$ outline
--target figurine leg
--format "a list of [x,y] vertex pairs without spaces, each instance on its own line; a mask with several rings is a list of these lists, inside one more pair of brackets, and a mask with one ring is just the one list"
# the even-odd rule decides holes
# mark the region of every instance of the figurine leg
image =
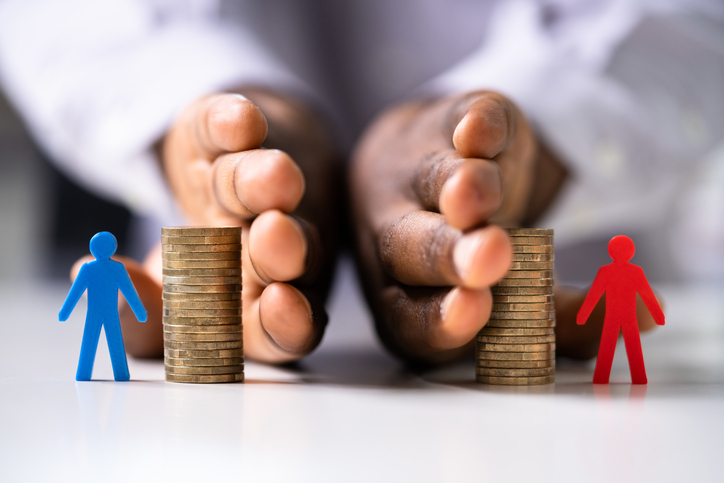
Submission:
[[130,377],[129,374],[119,319],[114,320],[106,320],[104,326],[112,364],[115,381],[128,381]]
[[647,384],[647,379],[643,357],[639,331],[635,318],[630,324],[626,324],[622,327],[625,346],[629,363],[632,382],[634,384]]
[[101,329],[101,321],[94,317],[87,317],[84,329],[79,361],[76,377],[76,381],[88,381],[91,379],[94,362]]
[[595,384],[608,384],[614,355],[620,327],[612,321],[606,318],[604,325],[595,368],[593,382]]

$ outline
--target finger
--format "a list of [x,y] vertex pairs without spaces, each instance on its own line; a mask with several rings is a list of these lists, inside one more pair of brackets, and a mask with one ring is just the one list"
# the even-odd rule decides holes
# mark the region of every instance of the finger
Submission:
[[224,152],[237,152],[261,147],[268,132],[268,127],[266,119],[260,110],[249,100],[238,94],[217,94],[200,99],[197,103],[196,110],[192,113],[195,121],[192,125],[193,133],[200,148],[210,157],[215,157]]
[[465,159],[453,150],[433,154],[422,161],[413,180],[413,187],[423,207],[429,211],[437,211],[443,214],[450,225],[460,229],[468,229],[480,224],[490,218],[500,207],[503,199],[501,171],[495,162],[479,159]]
[[516,130],[516,108],[507,98],[497,93],[484,91],[468,94],[454,101],[450,108],[448,119],[448,126],[452,128],[451,138],[456,149],[463,157],[482,158],[491,159],[503,151],[514,137]]
[[464,234],[458,230],[449,226],[442,215],[424,211],[417,211],[404,216],[393,222],[379,237],[378,248],[380,259],[387,272],[400,282],[408,285],[421,286],[445,286],[462,284],[470,288],[481,288],[490,286],[502,278],[510,266],[512,259],[512,249],[509,238],[503,229],[494,225],[483,227]]
[[320,253],[319,238],[314,227],[302,221],[284,214],[276,210],[270,210],[259,215],[252,224],[249,233],[249,257],[255,271],[261,280],[267,283],[275,281],[290,281],[301,277],[310,268],[310,262],[314,260],[319,261],[320,257],[314,255]]
[[409,359],[426,359],[441,352],[454,350],[464,346],[472,340],[489,318],[492,305],[492,297],[489,289],[473,290],[462,287],[446,289],[419,287],[393,286],[385,290],[383,296],[382,332],[385,343],[394,351]]
[[293,212],[302,199],[305,189],[305,181],[302,171],[286,153],[278,150],[257,149],[243,152],[223,155],[214,163],[214,191],[216,199],[223,208],[230,213],[242,217],[249,217],[267,210],[277,209],[286,212]]
[[244,343],[247,357],[263,362],[280,363],[291,361],[309,353],[317,346],[321,338],[326,321],[326,314],[321,306],[312,304],[303,293],[290,285],[282,283],[274,283],[265,288],[260,298],[249,307],[245,307],[245,316]]

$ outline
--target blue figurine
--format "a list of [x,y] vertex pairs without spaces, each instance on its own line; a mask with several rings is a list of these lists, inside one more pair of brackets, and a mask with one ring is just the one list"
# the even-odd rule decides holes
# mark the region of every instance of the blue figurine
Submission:
[[139,297],[123,264],[110,259],[117,249],[117,239],[109,232],[99,232],[90,241],[90,251],[96,260],[83,264],[59,313],[59,321],[66,321],[83,293],[88,290],[87,313],[76,380],[81,382],[90,380],[101,329],[104,325],[115,381],[129,381],[129,374],[121,330],[118,309],[118,291],[121,291],[139,321],[146,322],[147,313]]

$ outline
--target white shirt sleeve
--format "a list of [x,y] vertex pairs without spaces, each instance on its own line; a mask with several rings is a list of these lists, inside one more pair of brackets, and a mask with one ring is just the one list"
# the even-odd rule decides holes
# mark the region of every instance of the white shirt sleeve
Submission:
[[620,0],[584,2],[569,0],[538,2],[531,0],[502,1],[491,20],[491,31],[480,48],[460,64],[433,81],[427,88],[444,93],[488,88],[506,94],[521,107],[545,141],[570,165],[573,177],[542,224],[556,229],[557,244],[588,236],[605,235],[617,230],[637,230],[658,225],[668,216],[680,188],[693,176],[696,166],[724,142],[724,3]]
[[175,208],[152,148],[153,143],[161,138],[178,112],[193,100],[207,93],[244,84],[265,86],[308,95],[308,88],[278,63],[253,35],[243,28],[243,18],[233,26],[222,17],[216,1],[80,0],[8,0],[0,3],[0,81],[38,143],[72,177],[97,193],[123,203],[136,212],[167,219],[175,216]]

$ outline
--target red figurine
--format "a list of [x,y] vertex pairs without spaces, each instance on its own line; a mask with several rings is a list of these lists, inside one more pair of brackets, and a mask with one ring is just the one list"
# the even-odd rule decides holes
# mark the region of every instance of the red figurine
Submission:
[[664,325],[665,317],[653,293],[641,267],[629,263],[635,252],[635,245],[628,236],[616,236],[608,243],[608,251],[613,263],[601,267],[577,315],[577,324],[581,326],[585,323],[601,296],[606,292],[606,309],[603,330],[593,380],[593,384],[608,384],[616,345],[619,333],[622,329],[633,384],[647,384],[645,369],[636,314],[636,294],[639,294],[658,325]]

